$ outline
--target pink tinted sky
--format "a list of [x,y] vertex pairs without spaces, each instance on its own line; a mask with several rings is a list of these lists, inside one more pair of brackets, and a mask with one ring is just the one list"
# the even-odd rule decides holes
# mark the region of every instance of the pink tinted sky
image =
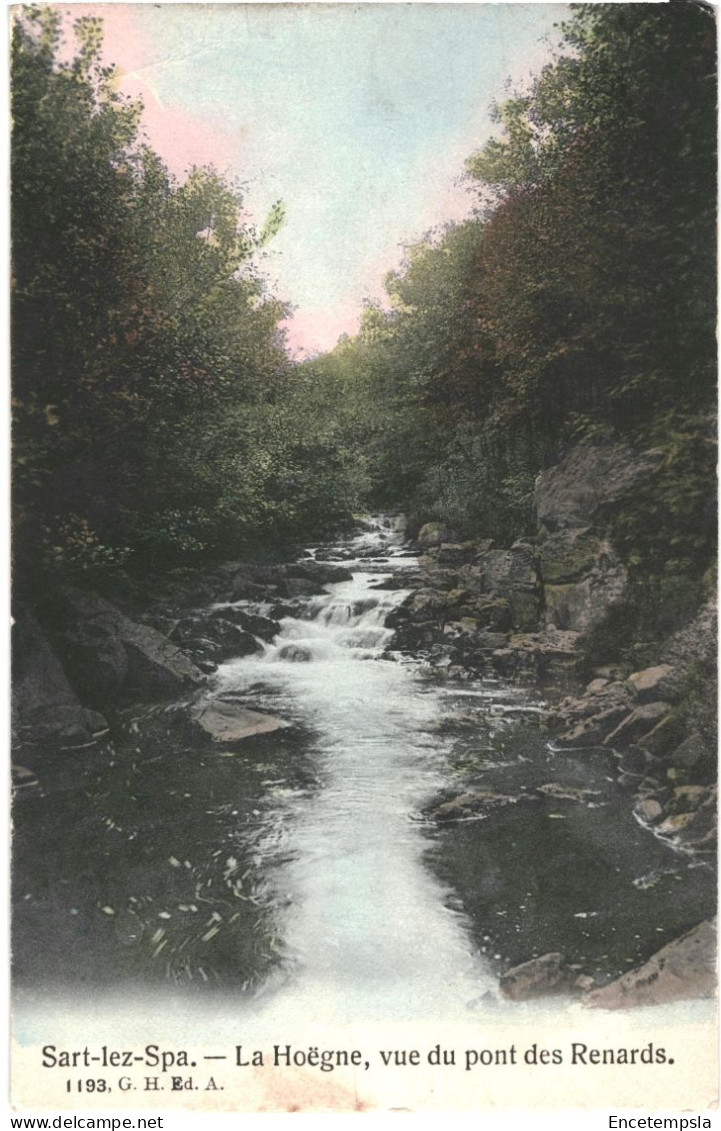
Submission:
[[474,199],[460,181],[464,159],[492,133],[488,104],[504,94],[505,77],[523,78],[547,58],[549,49],[538,41],[566,11],[561,5],[481,4],[242,5],[104,4],[61,5],[68,22],[84,14],[103,17],[106,61],[117,65],[121,92],[144,103],[143,128],[149,142],[178,178],[192,165],[211,165],[248,186],[243,209],[259,225],[276,199],[284,199],[288,220],[263,257],[272,290],[295,308],[286,326],[289,346],[298,356],[329,349],[343,332],[355,332],[364,298],[383,299],[383,275],[402,261],[403,247],[439,224],[469,215]]
[[[177,105],[162,102],[153,87],[152,71],[162,60],[162,50],[151,42],[141,24],[137,5],[105,3],[101,4],[67,4],[58,6],[63,13],[68,27],[78,18],[101,16],[104,27],[104,57],[118,68],[121,92],[134,100],[141,100],[144,107],[142,123],[150,145],[160,153],[171,172],[179,178],[193,165],[214,165],[220,170],[231,170],[242,156],[244,130],[229,130],[222,114],[199,117]],[[72,49],[72,33],[67,36],[66,51]]]

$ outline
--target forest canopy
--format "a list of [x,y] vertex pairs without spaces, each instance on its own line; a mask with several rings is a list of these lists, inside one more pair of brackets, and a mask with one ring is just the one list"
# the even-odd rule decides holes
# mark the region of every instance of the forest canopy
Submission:
[[102,23],[87,16],[74,22],[76,53],[68,62],[61,50],[62,19],[52,8],[27,8],[14,20],[12,84],[12,332],[16,559],[27,569],[94,570],[125,564],[152,570],[189,553],[232,554],[261,540],[287,538],[342,521],[359,502],[348,456],[287,356],[279,326],[287,309],[270,295],[257,266],[257,247],[272,236],[282,210],[276,206],[258,235],[240,219],[241,194],[211,168],[195,168],[179,183],[139,133],[142,109],[116,93],[113,70],[101,63]]

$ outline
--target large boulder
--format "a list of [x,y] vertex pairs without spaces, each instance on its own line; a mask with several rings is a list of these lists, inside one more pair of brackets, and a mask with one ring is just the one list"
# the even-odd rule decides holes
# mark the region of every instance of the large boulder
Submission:
[[447,600],[445,594],[432,589],[420,589],[413,594],[406,608],[409,618],[414,622],[419,623],[434,619],[443,620],[447,609]]
[[553,467],[542,472],[537,479],[534,499],[538,522],[550,532],[571,528],[587,528],[597,525],[612,504],[628,495],[650,479],[663,460],[663,453],[657,450],[640,451],[623,444],[590,440],[575,446],[566,457]]
[[546,623],[561,629],[578,631],[584,633],[603,621],[612,607],[620,602],[627,593],[628,575],[625,568],[607,543],[600,543],[599,552],[588,574],[580,580],[543,585],[546,613]]
[[715,753],[704,738],[694,731],[685,737],[683,741],[670,752],[669,761],[672,766],[678,769],[687,771],[696,770],[710,765]]
[[523,1001],[569,991],[572,979],[572,972],[567,967],[563,955],[557,952],[552,952],[530,960],[507,971],[500,979],[501,992],[507,998],[514,1001]]
[[508,549],[489,550],[478,555],[477,562],[482,572],[485,592],[495,591],[503,595],[518,589],[534,589],[537,583],[537,577],[533,549],[529,543],[519,541]]
[[655,1006],[678,1000],[714,997],[716,989],[716,919],[711,919],[702,923],[681,937],[666,945],[641,967],[629,972],[610,984],[589,994],[584,1001],[587,1006],[609,1009],[626,1009],[641,1006]]
[[96,688],[95,667],[104,665],[105,695],[130,693],[141,697],[176,693],[204,682],[204,674],[179,647],[151,626],[134,622],[107,600],[66,586],[61,593],[60,626],[57,636],[58,642],[65,650],[74,684],[82,695],[84,686]]
[[685,735],[685,725],[677,716],[668,714],[661,717],[654,727],[642,737],[638,739],[638,743],[651,754],[658,758],[664,759],[669,757],[678,747]]
[[417,543],[420,548],[426,550],[430,548],[439,547],[441,543],[450,541],[451,533],[449,529],[444,523],[438,522],[429,522],[422,526],[417,537]]
[[208,616],[186,618],[178,622],[169,634],[169,639],[191,655],[194,659],[207,658],[217,663],[232,658],[248,655],[262,651],[263,646],[252,633],[247,631],[232,619],[212,614]]
[[311,559],[290,565],[287,570],[287,577],[300,578],[322,585],[352,580],[353,576],[352,572],[346,567],[326,562],[321,562]]
[[229,621],[238,626],[248,633],[266,642],[271,642],[280,631],[280,625],[277,620],[230,605],[214,608],[210,614],[211,618]]
[[18,616],[16,634],[19,638],[13,650],[13,701],[12,705],[13,727],[16,744],[46,745],[66,750],[77,749],[92,746],[100,733],[108,729],[104,718],[96,712],[84,708],[69,681],[62,665],[34,616],[27,611]]
[[533,631],[538,625],[540,595],[533,550],[529,543],[519,541],[507,549],[489,550],[478,554],[477,565],[481,572],[481,591],[504,599],[508,602],[510,626],[521,632]]
[[632,673],[628,678],[628,684],[636,699],[642,703],[659,699],[673,689],[673,667],[668,664],[660,664]]

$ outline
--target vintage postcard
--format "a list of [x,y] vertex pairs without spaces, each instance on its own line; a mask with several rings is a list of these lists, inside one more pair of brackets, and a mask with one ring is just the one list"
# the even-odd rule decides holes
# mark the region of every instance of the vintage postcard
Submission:
[[459,1112],[623,1108],[685,1113],[701,1129],[716,1104],[716,12],[702,3],[536,4],[40,4],[11,8],[13,563],[12,1107],[84,1114],[86,1128],[104,1113],[140,1112],[138,1128],[169,1112]]

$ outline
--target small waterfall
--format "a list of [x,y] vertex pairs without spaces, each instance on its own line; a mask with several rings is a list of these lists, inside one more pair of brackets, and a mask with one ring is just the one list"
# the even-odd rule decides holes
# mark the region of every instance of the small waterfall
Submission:
[[394,632],[385,625],[387,616],[407,595],[406,591],[385,592],[368,596],[367,583],[370,575],[361,575],[350,582],[337,583],[328,597],[317,597],[310,599],[299,617],[286,617],[282,622],[281,632],[272,645],[267,646],[264,657],[267,662],[330,660],[334,655],[340,660],[344,659],[343,650],[350,649],[356,658],[367,659],[380,656]]

